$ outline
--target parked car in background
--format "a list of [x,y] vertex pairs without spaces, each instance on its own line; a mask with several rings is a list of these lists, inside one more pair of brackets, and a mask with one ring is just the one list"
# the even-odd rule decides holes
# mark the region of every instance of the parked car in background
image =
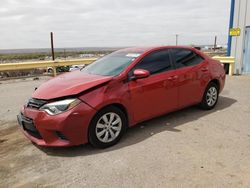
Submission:
[[[59,72],[69,72],[70,70],[70,66],[59,66],[61,67],[56,67],[56,71]],[[53,68],[51,67],[47,67],[47,72],[49,73],[53,73]]]
[[84,144],[90,142],[94,147],[105,148],[111,146],[117,143],[125,132],[127,128],[149,119],[193,105],[197,105],[206,110],[210,110],[214,108],[217,103],[219,95],[224,86],[225,80],[225,72],[222,65],[217,61],[204,54],[195,48],[172,46],[165,47],[145,48],[130,48],[117,51],[101,58],[83,69],[57,76],[43,84],[35,90],[31,98],[26,105],[23,106],[18,117],[18,121],[24,134],[33,142],[39,145],[46,146],[68,146]]
[[79,70],[85,67],[85,65],[72,65],[71,67],[70,65],[69,71],[71,72],[77,70]]

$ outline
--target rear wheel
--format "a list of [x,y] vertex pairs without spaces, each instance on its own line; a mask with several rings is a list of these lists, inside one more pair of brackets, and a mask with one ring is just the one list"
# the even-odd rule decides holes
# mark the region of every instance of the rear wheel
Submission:
[[206,110],[210,110],[214,108],[217,103],[219,95],[218,95],[219,93],[218,89],[218,85],[212,82],[210,82],[207,87],[204,93],[202,101],[200,104],[201,107]]
[[109,147],[115,144],[120,140],[126,129],[127,125],[127,120],[126,116],[123,111],[118,108],[114,106],[110,106],[103,109],[97,113],[91,122],[89,129],[89,141],[94,147],[103,148]]

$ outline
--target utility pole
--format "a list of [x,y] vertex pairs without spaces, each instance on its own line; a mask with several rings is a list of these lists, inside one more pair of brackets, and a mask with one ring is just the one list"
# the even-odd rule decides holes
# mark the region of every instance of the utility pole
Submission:
[[[52,60],[54,61],[55,60],[54,47],[53,36],[53,32],[51,32],[50,35],[51,42],[51,46]],[[56,67],[55,66],[51,67],[53,68],[53,73],[54,77],[55,77],[57,73],[56,72]]]
[[214,45],[214,52],[216,50],[217,44],[217,36],[215,36]]
[[52,60],[54,61],[55,60],[54,47],[53,36],[53,32],[51,32],[50,35],[51,42],[51,46]]
[[64,48],[64,57],[66,61],[66,50]]
[[175,37],[176,35],[176,47],[178,44],[178,36],[180,35],[176,34]]

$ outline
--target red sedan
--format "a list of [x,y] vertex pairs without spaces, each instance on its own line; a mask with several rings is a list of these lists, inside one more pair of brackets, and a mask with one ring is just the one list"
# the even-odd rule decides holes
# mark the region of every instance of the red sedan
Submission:
[[218,100],[218,96],[224,87],[225,79],[225,73],[222,65],[217,61],[197,50],[193,48],[172,46],[148,48],[133,48],[123,49],[110,54],[98,60],[81,70],[63,74],[52,79],[44,83],[33,93],[32,97],[27,104],[23,106],[18,117],[18,121],[24,134],[33,142],[39,145],[48,146],[68,146],[84,144],[89,142],[96,147],[103,148],[111,146],[117,143],[125,132],[127,128],[135,125],[140,122],[177,110],[189,106],[198,104],[204,109],[209,110],[215,107]]

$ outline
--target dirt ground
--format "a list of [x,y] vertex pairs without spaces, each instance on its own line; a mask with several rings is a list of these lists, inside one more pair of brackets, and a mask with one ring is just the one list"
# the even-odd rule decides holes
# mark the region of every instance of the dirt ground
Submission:
[[209,187],[250,187],[250,76],[240,76],[238,77],[227,77],[227,82],[224,90],[215,109],[211,111],[203,111],[195,107],[192,107],[176,112],[142,123],[135,127],[130,129],[121,141],[116,146],[103,150],[95,149],[88,145],[66,148],[43,148],[35,146],[24,137],[17,127],[16,116],[20,107],[29,97],[34,88],[43,82],[46,78],[35,80],[30,79],[5,81],[0,82],[0,181],[0,187],[119,187],[195,187],[200,188]]

